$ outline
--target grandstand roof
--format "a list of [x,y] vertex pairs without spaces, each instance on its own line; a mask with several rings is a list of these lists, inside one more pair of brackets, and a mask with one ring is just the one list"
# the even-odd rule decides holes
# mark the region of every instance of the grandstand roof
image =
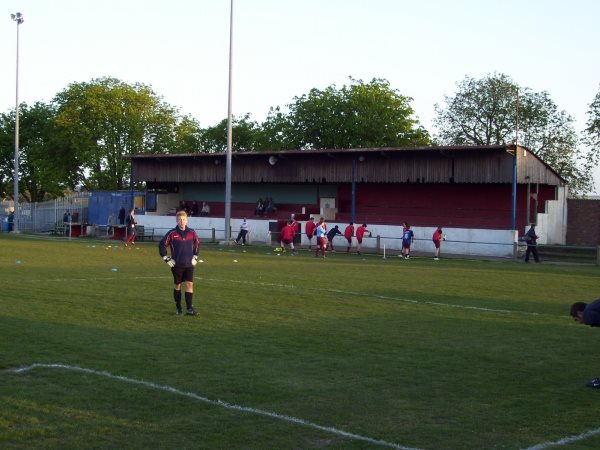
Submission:
[[[236,152],[232,154],[232,183],[303,183],[307,182],[334,183],[350,182],[354,178],[358,182],[384,183],[512,183],[515,145],[496,145],[492,146],[446,146],[424,147],[338,149],[247,152]],[[194,153],[190,154],[147,154],[131,156],[133,168],[133,181],[138,182],[170,183],[195,182],[225,182],[226,153]],[[567,182],[547,164],[526,148],[519,146],[517,150],[517,180],[519,184],[534,183],[553,185],[563,185]]]

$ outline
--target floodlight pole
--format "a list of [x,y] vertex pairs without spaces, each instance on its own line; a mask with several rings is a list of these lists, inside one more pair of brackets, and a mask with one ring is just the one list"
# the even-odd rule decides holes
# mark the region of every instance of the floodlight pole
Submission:
[[518,182],[517,178],[518,174],[518,130],[519,122],[518,124],[519,114],[519,92],[517,87],[516,94],[516,109],[515,132],[515,147],[513,159],[513,175],[512,198],[512,230],[516,230],[516,220],[517,198],[517,186]]
[[232,171],[231,167],[232,163],[232,65],[233,31],[233,0],[231,0],[230,7],[230,37],[229,60],[229,74],[228,97],[228,115],[227,138],[226,171],[225,202],[224,235],[224,240],[229,242],[230,236],[231,210],[231,183]]
[[16,104],[15,113],[14,164],[14,195],[13,232],[19,232],[19,30],[20,26],[24,21],[23,15],[19,12],[15,14],[11,14],[11,19],[17,23],[16,57]]

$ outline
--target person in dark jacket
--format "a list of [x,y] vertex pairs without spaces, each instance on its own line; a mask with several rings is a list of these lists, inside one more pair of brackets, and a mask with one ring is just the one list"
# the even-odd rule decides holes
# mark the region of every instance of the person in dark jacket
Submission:
[[135,210],[136,209],[132,208],[126,218],[126,236],[125,245],[126,247],[130,244],[134,245],[135,243],[137,222],[135,216]]
[[584,302],[575,302],[571,307],[570,314],[574,319],[576,321],[582,324],[591,326],[592,327],[600,327],[600,298],[599,298],[588,304]]
[[342,233],[339,229],[339,225],[335,225],[333,228],[328,231],[326,235],[327,235],[329,251],[334,252],[335,252],[335,250],[333,244],[333,240],[336,235],[342,235]]
[[[198,257],[200,242],[198,237],[195,231],[187,226],[187,213],[184,211],[179,211],[176,215],[177,226],[166,233],[159,243],[159,254],[165,262],[171,269],[173,275],[174,285],[173,295],[175,302],[177,311],[177,315],[182,315],[181,294],[181,285],[185,281],[185,291],[186,315],[195,315],[197,314],[193,306],[193,291],[194,269],[198,261]],[[167,249],[171,250],[169,257]]]
[[536,235],[535,229],[533,224],[531,224],[530,228],[526,233],[525,237],[527,244],[527,248],[525,256],[525,263],[529,263],[530,254],[533,254],[534,259],[536,263],[540,263],[540,261],[537,249],[537,239],[540,237]]

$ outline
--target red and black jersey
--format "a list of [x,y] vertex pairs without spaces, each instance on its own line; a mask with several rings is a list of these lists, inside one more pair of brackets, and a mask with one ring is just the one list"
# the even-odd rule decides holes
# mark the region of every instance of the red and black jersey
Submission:
[[161,257],[167,256],[167,248],[170,248],[171,257],[176,261],[176,267],[192,267],[192,259],[194,255],[198,255],[200,241],[195,231],[187,226],[184,230],[180,230],[179,227],[175,227],[166,234],[161,240],[159,244],[159,252]]

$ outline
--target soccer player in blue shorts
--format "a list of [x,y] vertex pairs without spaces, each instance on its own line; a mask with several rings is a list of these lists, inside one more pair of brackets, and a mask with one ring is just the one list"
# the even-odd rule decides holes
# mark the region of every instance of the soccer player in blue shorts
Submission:
[[407,222],[403,223],[402,247],[402,256],[406,259],[410,259],[410,247],[413,242],[414,238],[414,234],[412,230],[411,231],[410,226]]

